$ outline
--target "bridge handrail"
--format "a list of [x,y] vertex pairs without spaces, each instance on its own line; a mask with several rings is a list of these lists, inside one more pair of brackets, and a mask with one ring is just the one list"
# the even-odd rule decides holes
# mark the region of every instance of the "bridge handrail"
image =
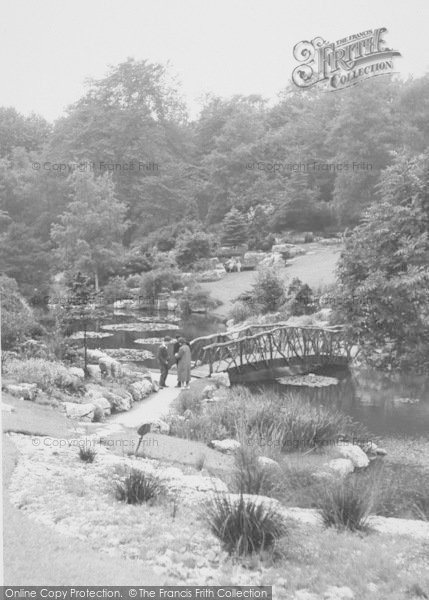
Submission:
[[[196,338],[190,342],[191,347],[197,342],[235,334],[239,334],[250,329],[263,329],[266,334],[273,329],[283,328],[295,329],[299,328],[304,329],[332,331],[340,330],[345,325],[339,325],[323,327],[313,326],[298,326],[291,325],[286,322],[276,322],[278,323],[266,324],[261,324],[247,325],[237,329],[203,336]],[[237,341],[236,337],[230,341]],[[247,339],[250,339],[250,335]]]
[[239,338],[232,339],[225,342],[214,343],[203,347],[202,350],[205,351],[213,348],[217,348],[255,339],[263,336],[268,335],[280,330],[299,330],[322,331],[326,332],[331,334],[342,333],[342,330],[337,328],[339,326],[325,327],[299,326],[292,326],[281,326],[255,334],[251,336],[247,336]]

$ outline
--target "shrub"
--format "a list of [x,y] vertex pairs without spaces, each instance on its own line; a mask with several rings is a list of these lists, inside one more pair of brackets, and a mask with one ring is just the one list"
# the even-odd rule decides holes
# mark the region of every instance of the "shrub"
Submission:
[[373,486],[368,482],[363,481],[361,478],[351,475],[339,481],[333,482],[327,482],[321,489],[321,493],[318,502],[318,507],[324,524],[329,527],[334,527],[341,530],[346,529],[353,531],[363,530],[367,529],[367,520],[369,515],[375,504],[375,494]]
[[161,483],[158,478],[152,475],[147,475],[136,469],[132,469],[126,477],[121,481],[116,483],[116,495],[118,500],[131,504],[139,504],[157,499],[161,494],[163,489]]
[[247,303],[242,301],[236,301],[229,312],[228,317],[229,319],[233,319],[234,323],[239,323],[245,321],[250,318],[254,315],[254,311],[251,306]]
[[255,449],[245,445],[244,439],[242,444],[235,455],[235,469],[233,473],[233,478],[232,482],[236,492],[243,494],[249,494],[270,496],[275,486],[274,483],[273,473],[262,464],[260,463],[258,455]]
[[12,349],[15,344],[21,342],[32,335],[38,328],[33,312],[19,292],[17,284],[15,280],[2,274],[0,277],[1,315],[1,345],[4,350]]
[[193,414],[199,414],[202,409],[202,401],[199,393],[195,392],[192,388],[181,392],[178,397],[175,405],[175,409],[179,415],[183,415],[186,411],[190,410]]
[[296,316],[313,313],[317,308],[312,289],[308,285],[303,283],[299,278],[294,278],[288,288],[287,293],[287,309],[290,314]]
[[228,496],[219,495],[215,496],[207,503],[204,517],[211,530],[222,543],[226,551],[230,554],[236,554],[241,556],[255,553],[266,550],[272,550],[277,540],[286,533],[286,527],[280,514],[272,508],[261,502],[256,502],[251,499],[245,499],[241,493],[238,501]]
[[130,298],[130,292],[126,280],[122,277],[117,276],[115,277],[111,277],[103,289],[104,300],[105,299],[107,303],[112,303],[119,300]]
[[178,241],[176,245],[176,262],[181,267],[188,267],[194,264],[198,259],[207,258],[211,256],[211,236],[201,231],[198,231],[193,233],[188,233],[180,239]]
[[104,420],[104,413],[102,409],[98,406],[96,406],[94,412],[93,418],[92,421],[97,423],[105,421]]
[[203,289],[199,286],[195,286],[184,293],[180,301],[180,307],[183,312],[188,314],[197,309],[202,309],[208,311],[215,309],[220,303],[219,301],[212,298],[209,291]]
[[150,272],[142,276],[141,280],[141,284],[139,292],[140,297],[150,300],[150,301],[154,303],[159,293],[160,293],[165,289],[170,290],[168,291],[181,289],[183,286],[180,272],[176,269],[165,268],[167,269],[158,269]]
[[37,358],[30,358],[32,359],[22,360],[12,359],[7,362],[5,368],[5,373],[10,377],[22,383],[35,383],[44,391],[51,393],[55,387],[71,392],[78,392],[83,391],[83,383],[75,377],[71,375],[66,367],[60,363]]
[[266,268],[258,270],[257,278],[255,283],[252,287],[251,296],[251,302],[261,313],[272,312],[276,311],[283,303],[285,299],[285,292],[284,281],[274,269],[268,269]]
[[79,456],[81,460],[85,462],[92,463],[94,460],[97,454],[95,449],[89,446],[80,446],[79,451]]

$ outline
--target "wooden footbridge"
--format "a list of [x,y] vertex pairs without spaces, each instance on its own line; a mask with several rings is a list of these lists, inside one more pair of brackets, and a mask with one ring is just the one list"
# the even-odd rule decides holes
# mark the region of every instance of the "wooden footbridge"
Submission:
[[256,378],[264,371],[274,372],[289,367],[290,373],[303,373],[312,371],[316,367],[330,365],[346,365],[357,352],[356,346],[346,340],[342,326],[320,328],[322,327],[291,326],[284,323],[276,323],[268,325],[253,325],[227,332],[196,338],[191,343],[193,364],[192,373],[194,377],[206,377],[218,372],[228,372],[232,380],[254,372]]

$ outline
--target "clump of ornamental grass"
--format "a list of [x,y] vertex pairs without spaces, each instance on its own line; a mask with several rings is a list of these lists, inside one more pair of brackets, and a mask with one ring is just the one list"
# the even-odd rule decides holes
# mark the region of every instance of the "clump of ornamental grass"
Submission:
[[281,515],[272,507],[262,502],[258,502],[250,498],[245,498],[241,493],[239,497],[219,494],[206,503],[204,517],[214,535],[218,537],[226,551],[232,555],[244,556],[266,551],[272,552],[278,540],[287,533],[286,525]]
[[123,479],[116,483],[116,495],[117,499],[128,504],[140,504],[156,500],[163,493],[163,487],[160,481],[156,476],[150,474],[146,474],[136,469],[132,469]]
[[95,458],[97,453],[95,449],[89,446],[84,445],[86,446],[80,446],[79,451],[79,458],[83,461],[88,463],[92,463],[93,462]]

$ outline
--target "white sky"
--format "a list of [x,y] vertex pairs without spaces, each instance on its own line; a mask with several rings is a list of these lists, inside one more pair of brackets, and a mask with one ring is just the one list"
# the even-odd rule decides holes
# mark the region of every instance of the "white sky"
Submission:
[[169,61],[182,83],[182,91],[194,116],[197,112],[200,98],[207,91],[223,96],[255,93],[271,100],[286,85],[296,64],[291,52],[295,43],[318,36],[333,41],[364,30],[385,27],[389,30],[384,36],[387,45],[403,54],[395,62],[395,69],[403,74],[421,75],[429,71],[429,2],[425,0],[361,0],[357,2],[329,0],[173,0],[9,0],[3,3],[0,24],[0,106],[13,106],[24,114],[35,111],[51,121],[61,115],[65,107],[79,98],[84,92],[84,80],[89,77],[98,78],[106,74],[108,65],[115,65],[129,57],[165,63]]

